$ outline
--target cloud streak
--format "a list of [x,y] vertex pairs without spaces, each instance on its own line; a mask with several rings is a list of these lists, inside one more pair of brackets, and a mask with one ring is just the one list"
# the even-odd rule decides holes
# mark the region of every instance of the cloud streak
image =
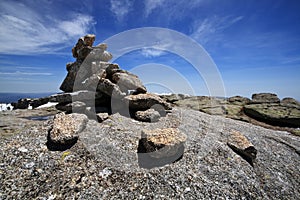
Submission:
[[83,14],[71,14],[68,19],[57,18],[54,16],[46,18],[45,17],[42,10],[36,11],[28,5],[20,3],[6,1],[0,2],[0,24],[1,28],[0,37],[0,53],[3,54],[24,55],[37,54],[47,54],[58,53],[63,48],[69,45],[80,36],[87,33],[95,23],[95,22],[91,16]]
[[220,40],[222,36],[222,32],[234,24],[242,20],[244,16],[239,16],[235,17],[229,16],[221,17],[217,16],[213,16],[213,17],[202,19],[204,20],[198,20],[194,22],[191,35],[190,36],[198,41],[202,44],[206,44],[210,42],[216,42],[216,40]]
[[132,6],[132,1],[126,0],[110,0],[110,4],[111,4],[110,10],[116,17],[119,22],[124,21],[122,20],[126,17],[130,10]]
[[21,76],[25,76],[23,75],[28,76],[49,76],[53,75],[52,73],[44,72],[26,72],[16,71],[14,72],[0,72],[0,76],[3,75]]

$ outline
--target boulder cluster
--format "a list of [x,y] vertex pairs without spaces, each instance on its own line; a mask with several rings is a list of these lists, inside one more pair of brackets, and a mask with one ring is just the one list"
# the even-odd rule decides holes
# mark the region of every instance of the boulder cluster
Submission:
[[[147,122],[156,121],[163,115],[165,115],[166,111],[171,109],[171,106],[157,95],[147,93],[147,89],[136,75],[120,68],[118,64],[107,62],[112,58],[112,54],[108,52],[106,43],[93,46],[95,35],[88,34],[78,40],[77,44],[72,49],[73,56],[77,60],[72,63],[68,63],[66,67],[68,73],[60,87],[65,93],[53,96],[52,100],[59,102],[57,106],[58,109],[69,112],[84,113],[90,118],[96,118],[97,113],[106,113],[110,114],[118,112],[121,114],[134,118],[138,120]],[[101,116],[97,117],[101,122]]]

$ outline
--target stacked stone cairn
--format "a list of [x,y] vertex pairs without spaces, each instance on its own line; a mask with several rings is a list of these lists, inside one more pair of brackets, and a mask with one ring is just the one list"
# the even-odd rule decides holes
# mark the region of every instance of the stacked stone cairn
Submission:
[[120,68],[118,64],[107,62],[112,59],[112,54],[108,52],[106,43],[93,46],[95,39],[95,35],[89,34],[80,38],[72,50],[73,57],[77,60],[72,63],[68,63],[66,67],[68,73],[60,87],[60,89],[65,93],[54,95],[51,100],[58,102],[57,109],[65,111],[68,113],[84,113],[90,118],[97,118],[99,122],[103,121],[108,114],[119,112],[120,114],[128,116],[140,121],[151,122],[158,121],[160,117],[166,115],[167,111],[171,110],[171,106],[157,95],[148,93],[146,88],[137,76],[127,71]]

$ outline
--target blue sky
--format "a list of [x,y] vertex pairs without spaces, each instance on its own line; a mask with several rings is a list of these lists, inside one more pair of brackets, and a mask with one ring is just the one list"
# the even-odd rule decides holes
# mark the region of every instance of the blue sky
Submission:
[[[89,0],[69,0],[11,1],[1,0],[0,8],[0,92],[57,92],[60,85],[67,73],[65,67],[66,63],[75,61],[71,54],[71,49],[79,37],[89,33],[96,34],[96,45],[124,31],[146,27],[158,27],[170,29],[182,34],[199,43],[211,57],[220,73],[226,96],[240,95],[250,97],[252,93],[263,92],[274,92],[281,98],[289,96],[300,100],[300,5],[300,0],[272,0],[257,1],[249,0],[245,1],[233,0],[194,0],[190,1],[180,0],[102,0],[95,1]],[[152,92],[165,92],[188,93],[196,95],[210,95],[212,86],[188,61],[178,55],[156,46],[141,48],[125,54],[113,61],[119,64],[122,68],[137,73]],[[108,43],[108,51],[112,45]],[[192,49],[186,51],[192,53]]]

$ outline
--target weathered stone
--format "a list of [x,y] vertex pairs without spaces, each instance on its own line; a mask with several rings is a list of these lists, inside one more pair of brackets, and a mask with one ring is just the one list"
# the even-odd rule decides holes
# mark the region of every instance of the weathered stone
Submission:
[[21,98],[23,99],[19,99],[17,103],[12,103],[12,104],[15,110],[16,109],[27,109],[29,106],[32,100],[33,99],[27,98]]
[[98,47],[92,47],[90,52],[89,53],[87,57],[87,60],[92,61],[100,61],[107,62],[113,58],[111,57],[113,57],[111,53],[102,49]]
[[108,76],[111,80],[112,75],[118,71],[119,69],[120,71],[120,68],[118,64],[109,64],[107,68],[106,67],[107,78]]
[[233,151],[239,155],[244,159],[252,166],[253,166],[253,163],[256,158],[257,151],[252,143],[243,135],[240,132],[236,131],[230,131],[228,139],[227,144]]
[[79,133],[83,131],[85,127],[88,120],[88,119],[85,115],[81,114],[74,113],[70,114],[67,115],[63,113],[56,114],[53,120],[53,123],[49,131],[48,138],[48,144],[51,145],[51,144],[58,145],[72,145],[76,143],[78,139],[79,135]]
[[280,103],[282,103],[280,104],[284,106],[288,106],[297,107],[299,110],[300,108],[300,102],[299,102],[293,98],[287,97],[288,98],[283,98]]
[[119,86],[111,82],[110,80],[106,79],[101,79],[99,82],[97,87],[97,91],[100,91],[112,97],[113,98],[123,98],[126,94],[127,93],[123,93],[120,89]]
[[244,111],[246,115],[253,118],[266,123],[277,126],[296,127],[294,128],[300,127],[300,111],[299,109],[295,107],[291,107],[283,106],[279,104],[270,104],[264,103],[266,104],[253,104],[244,106]]
[[252,95],[252,99],[251,103],[256,103],[254,104],[261,103],[279,103],[280,101],[280,100],[277,96],[276,94],[268,93],[257,93],[259,94],[254,94]]
[[84,60],[86,56],[90,53],[91,49],[92,45],[93,47],[93,43],[95,40],[95,35],[91,34],[88,34],[83,37],[79,38],[77,43],[76,44],[72,49],[72,53],[74,58],[76,58],[80,60]]
[[54,107],[57,107],[55,108],[62,111],[66,111],[68,113],[84,113],[86,105],[84,102],[79,101],[75,101],[67,104],[58,104]]
[[96,91],[96,89],[101,78],[101,74],[97,75],[98,74],[93,74],[93,75],[86,79],[82,82],[83,88],[90,91]]
[[141,138],[142,144],[144,147],[147,154],[148,152],[150,156],[154,158],[162,158],[171,157],[175,155],[178,155],[178,159],[183,154],[182,149],[186,140],[186,135],[180,132],[178,129],[174,128],[163,128],[165,129],[143,130],[142,133]]
[[[81,90],[83,91],[79,91],[68,93],[63,93],[57,94],[50,96],[50,101],[53,102],[58,102],[62,104],[65,104],[70,103],[74,101],[79,101],[84,102],[93,101],[96,99],[101,98],[101,95],[101,94],[95,94],[95,92],[86,90]],[[100,96],[96,96],[99,95],[100,95]]]
[[145,111],[137,111],[135,114],[135,118],[140,121],[147,122],[155,122],[159,121],[160,117],[160,113],[157,111],[153,109],[149,109]]
[[116,72],[118,73],[114,73],[112,77],[112,81],[119,86],[122,91],[127,93],[129,89],[130,90],[135,90],[139,92],[140,93],[146,93],[147,91],[145,87],[139,79],[138,76],[135,75],[127,72],[128,73],[124,73]]
[[96,114],[98,122],[100,122],[100,123],[107,119],[108,119],[109,116],[108,113],[99,113],[97,114]]
[[235,105],[244,105],[249,104],[251,100],[249,98],[238,96],[234,96],[229,98],[228,97],[228,102]]
[[182,94],[171,94],[169,95],[160,95],[161,98],[170,103],[173,103],[177,101],[185,99],[189,97],[190,97],[190,96]]
[[147,94],[129,95],[124,98],[128,103],[130,109],[137,110],[145,110],[149,109],[153,106],[158,104],[159,105],[163,106],[166,110],[170,110],[172,109],[171,105],[159,97],[158,95],[152,94],[147,93]]
[[[97,61],[93,62],[92,62],[91,66],[91,70],[92,74],[101,74],[101,78],[106,78],[106,74],[107,74],[106,70],[111,64],[107,62]],[[105,70],[105,73],[102,71]]]
[[[82,63],[77,61],[77,62],[72,63],[67,65],[69,69],[68,73],[60,87],[60,91],[61,90],[65,92],[73,92],[74,90],[83,89],[81,88],[74,88],[75,80],[79,83],[83,82],[84,80],[90,76],[91,76],[91,72],[87,63]],[[84,70],[80,70],[81,67],[85,69]],[[80,87],[80,85],[76,85],[76,87]],[[77,72],[81,71],[80,72],[80,73]]]

